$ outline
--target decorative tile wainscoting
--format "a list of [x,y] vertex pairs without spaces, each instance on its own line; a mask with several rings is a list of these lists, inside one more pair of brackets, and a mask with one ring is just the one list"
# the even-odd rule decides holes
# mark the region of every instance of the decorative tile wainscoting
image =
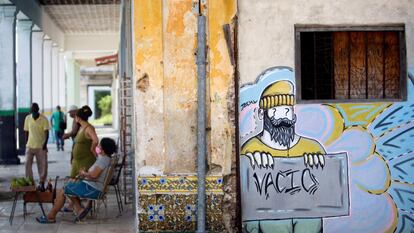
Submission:
[[[196,206],[197,194],[197,176],[159,176],[157,177],[138,177],[139,203],[142,211],[139,215],[139,226],[140,232],[193,232],[196,230],[197,212]],[[206,230],[210,232],[224,232],[223,218],[222,214],[223,186],[223,181],[222,177],[216,176],[210,176],[206,178]]]

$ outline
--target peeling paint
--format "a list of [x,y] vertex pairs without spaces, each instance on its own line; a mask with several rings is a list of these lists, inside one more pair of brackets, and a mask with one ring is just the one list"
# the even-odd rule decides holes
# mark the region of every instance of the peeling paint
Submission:
[[149,86],[149,78],[147,74],[148,73],[144,73],[144,74],[141,78],[137,80],[136,87],[139,90],[143,92],[146,92]]
[[[163,67],[162,63],[163,59],[162,14],[162,0],[135,0],[134,5],[134,19],[135,67],[135,80],[144,77],[145,73],[149,77],[151,77],[151,81],[146,88],[145,92],[141,91],[137,91],[134,97],[134,104],[136,127],[135,134],[136,141],[135,145],[136,159],[138,167],[149,166],[157,167],[158,169],[163,170],[165,165],[164,142],[163,93]],[[148,141],[148,138],[156,138],[157,140]]]
[[[197,137],[197,73],[195,55],[197,43],[197,30],[198,0],[135,0],[135,15],[136,73],[136,88],[135,105],[137,126],[137,162],[142,166],[159,168],[164,175],[171,175],[179,173],[196,173]],[[207,41],[208,46],[207,99],[211,100],[207,104],[207,146],[209,174],[226,175],[227,179],[223,183],[226,196],[225,206],[235,210],[235,189],[236,180],[234,167],[236,154],[235,147],[235,115],[234,70],[229,55],[229,50],[223,30],[223,25],[228,24],[233,29],[232,21],[236,13],[236,0],[212,0],[201,2],[201,10],[208,18]],[[231,232],[235,225],[235,211],[228,213],[224,213],[223,220],[227,230]],[[140,171],[147,171],[143,167]]]
[[229,211],[223,211],[223,223],[227,232],[238,232],[237,216],[236,181],[236,170],[231,168],[235,165],[236,146],[235,143],[235,107],[234,70],[229,53],[229,49],[225,37],[223,26],[229,23],[231,32],[233,26],[232,21],[236,14],[237,10],[237,0],[212,0],[208,2],[208,24],[209,61],[210,66],[209,75],[209,86],[211,95],[210,112],[210,125],[211,129],[210,136],[210,145],[211,154],[209,163],[220,165],[224,177],[223,182],[225,195],[223,199],[223,203],[222,208]]
[[168,10],[169,9],[173,9],[169,12],[167,24],[167,33],[171,33],[176,36],[181,36],[184,32],[185,27],[184,22],[184,17],[187,12],[188,12],[189,8],[189,6],[192,6],[192,1],[189,1],[181,0],[179,1],[166,1]]
[[[226,175],[230,173],[230,168],[228,162],[225,167],[224,161],[234,155],[233,153],[226,153],[227,149],[227,145],[231,144],[231,135],[226,136],[226,131],[230,131],[234,132],[234,126],[228,120],[227,101],[233,102],[235,99],[227,99],[228,91],[235,91],[229,88],[234,81],[233,68],[228,52],[227,44],[224,36],[223,25],[230,24],[232,19],[236,13],[236,1],[230,1],[219,0],[215,1],[208,1],[208,13],[209,33],[208,37],[209,45],[210,68],[209,72],[210,92],[215,94],[210,107],[212,135],[211,138],[211,163],[219,164],[223,167],[223,171]],[[218,137],[213,135],[221,135]]]
[[[194,0],[160,1],[136,0],[136,6],[135,19],[137,23],[135,27],[136,45],[136,87],[139,91],[138,106],[142,111],[137,112],[142,118],[138,124],[143,126],[150,125],[153,117],[163,121],[164,125],[157,125],[150,131],[154,134],[137,137],[138,142],[145,142],[139,138],[151,137],[160,138],[163,142],[165,154],[156,156],[168,158],[166,172],[195,172],[196,139],[195,133],[191,131],[191,127],[196,127],[196,117],[197,101],[195,53],[196,48],[197,18],[193,11],[194,5]],[[225,173],[230,173],[230,164],[222,157],[231,158],[234,151],[227,146],[232,144],[232,134],[226,132],[234,132],[234,123],[229,122],[227,97],[232,95],[228,91],[234,92],[230,86],[234,86],[233,71],[223,30],[223,24],[229,24],[236,13],[236,1],[220,1],[205,1],[202,7],[208,8],[208,17],[209,73],[209,92],[214,93],[214,97],[208,107],[210,114],[208,125],[211,129],[209,141],[211,154],[209,156],[211,164],[216,164],[222,167]],[[145,156],[153,154],[154,149],[149,148]],[[147,149],[148,143],[140,145]],[[161,133],[154,133],[159,129]],[[156,116],[152,114],[163,114]]]
[[196,16],[192,11],[192,0],[181,0],[177,1],[164,1],[164,25],[167,25],[164,34],[164,113],[166,152],[165,150],[167,160],[165,173],[172,173],[195,172],[196,138],[194,132],[191,131],[191,127],[196,127],[197,91],[197,84],[196,67],[194,55],[196,40],[197,20]]

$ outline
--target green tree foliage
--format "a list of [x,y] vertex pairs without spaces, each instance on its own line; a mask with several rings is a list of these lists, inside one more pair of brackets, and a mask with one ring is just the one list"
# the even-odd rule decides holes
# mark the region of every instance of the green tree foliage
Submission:
[[98,106],[101,110],[101,116],[110,115],[111,113],[112,102],[112,98],[111,95],[107,95],[103,97],[98,101]]

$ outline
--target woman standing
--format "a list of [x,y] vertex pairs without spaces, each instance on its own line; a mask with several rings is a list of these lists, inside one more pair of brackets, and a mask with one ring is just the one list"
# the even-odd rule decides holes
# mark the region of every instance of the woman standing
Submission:
[[73,149],[73,159],[70,177],[74,178],[78,175],[81,170],[87,170],[93,165],[96,160],[97,153],[96,155],[95,149],[98,144],[98,138],[96,134],[95,129],[89,122],[88,124],[88,119],[92,114],[92,110],[86,105],[76,111],[75,121],[80,125],[79,130],[75,138],[75,145]]

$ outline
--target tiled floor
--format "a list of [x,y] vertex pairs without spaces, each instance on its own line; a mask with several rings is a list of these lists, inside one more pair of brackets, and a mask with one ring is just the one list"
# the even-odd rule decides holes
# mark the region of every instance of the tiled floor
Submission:
[[[73,217],[71,213],[62,213],[58,214],[56,223],[43,225],[36,222],[35,218],[41,215],[40,207],[36,204],[28,203],[28,215],[25,220],[23,217],[23,202],[19,200],[16,208],[14,220],[12,225],[9,224],[9,217],[12,205],[12,201],[8,196],[12,195],[9,190],[10,180],[14,177],[24,176],[24,156],[21,155],[22,165],[0,165],[0,233],[24,233],[28,232],[51,233],[92,233],[96,232],[103,233],[122,233],[135,232],[135,217],[131,204],[125,206],[122,215],[119,215],[118,209],[114,192],[112,187],[108,195],[108,205],[106,209],[102,204],[97,217],[89,216],[81,223],[73,223]],[[49,168],[48,177],[54,177],[58,175],[62,178],[69,174],[70,166],[69,162],[71,145],[68,143],[65,147],[65,152],[56,151],[55,145],[49,145]],[[100,139],[103,135],[113,137],[117,136],[110,131],[98,130]],[[38,173],[36,165],[34,163],[33,170],[36,179]],[[50,204],[44,205],[46,213],[51,208]],[[59,182],[58,187],[62,187],[62,182]]]

